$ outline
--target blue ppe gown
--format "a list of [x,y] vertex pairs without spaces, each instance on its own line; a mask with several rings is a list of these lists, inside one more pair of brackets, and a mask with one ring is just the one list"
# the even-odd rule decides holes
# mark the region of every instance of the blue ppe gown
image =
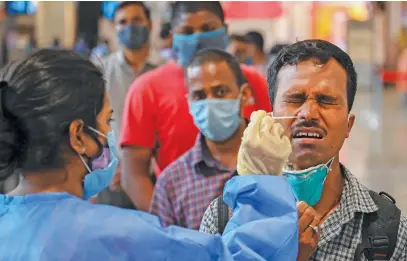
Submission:
[[235,210],[223,236],[207,234],[174,226],[163,228],[157,217],[140,211],[122,209],[105,205],[96,205],[66,193],[46,193],[17,196],[0,195],[0,261],[125,261],[129,260],[152,261],[188,261],[247,260],[292,261],[296,260],[298,248],[298,217],[295,200],[289,185],[283,177],[254,175],[236,177],[227,183],[224,191],[225,201]]

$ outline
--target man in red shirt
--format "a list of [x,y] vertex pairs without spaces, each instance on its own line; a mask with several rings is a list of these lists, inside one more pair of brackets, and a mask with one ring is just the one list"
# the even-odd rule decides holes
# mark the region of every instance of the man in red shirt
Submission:
[[[178,2],[174,3],[171,23],[173,36],[173,50],[177,57],[177,62],[171,62],[143,75],[135,80],[128,92],[124,109],[121,138],[121,145],[123,149],[121,185],[124,190],[137,207],[142,210],[148,210],[152,195],[154,186],[149,176],[150,161],[154,158],[156,165],[156,175],[158,176],[163,169],[193,146],[199,131],[195,125],[190,114],[186,97],[187,91],[185,83],[184,68],[197,51],[207,48],[214,48],[225,49],[227,42],[227,27],[224,21],[224,15],[220,2],[197,2]],[[242,71],[249,84],[251,92],[251,97],[249,104],[243,108],[243,116],[249,118],[252,111],[261,110],[271,111],[271,106],[269,102],[266,81],[264,77],[254,69],[242,65]],[[158,143],[158,149],[154,155],[152,150]]]

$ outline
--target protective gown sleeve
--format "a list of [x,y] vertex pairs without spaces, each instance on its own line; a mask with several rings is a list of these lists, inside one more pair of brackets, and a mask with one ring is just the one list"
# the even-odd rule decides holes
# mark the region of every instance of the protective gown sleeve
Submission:
[[[88,229],[94,236],[84,233],[87,239],[80,248],[88,250],[84,252],[74,254],[74,260],[117,260],[182,261],[210,261],[221,260],[225,261],[234,260],[246,261],[250,260],[287,261],[296,261],[298,241],[298,220],[295,199],[288,184],[283,177],[254,175],[236,177],[227,183],[225,190],[225,200],[234,210],[234,214],[223,236],[207,234],[174,226],[163,228],[160,223],[158,218],[144,212],[125,210],[121,212],[123,216],[114,215],[107,218],[98,217],[98,221],[91,222],[95,226]],[[102,231],[99,226],[105,226]]]

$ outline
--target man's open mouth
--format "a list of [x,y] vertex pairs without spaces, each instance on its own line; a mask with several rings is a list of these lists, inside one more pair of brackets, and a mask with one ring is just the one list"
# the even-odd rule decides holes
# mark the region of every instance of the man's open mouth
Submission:
[[299,130],[295,132],[293,136],[294,139],[304,138],[311,139],[322,139],[324,136],[322,132],[318,131],[311,131]]

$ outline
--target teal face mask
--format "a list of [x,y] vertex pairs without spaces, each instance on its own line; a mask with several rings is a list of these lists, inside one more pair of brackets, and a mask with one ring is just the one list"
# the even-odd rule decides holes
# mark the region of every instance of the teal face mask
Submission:
[[306,202],[309,206],[315,206],[319,201],[322,195],[324,183],[328,174],[331,169],[332,164],[334,157],[325,164],[321,164],[317,166],[312,167],[305,170],[297,171],[284,169],[283,173],[290,185],[297,200]]

